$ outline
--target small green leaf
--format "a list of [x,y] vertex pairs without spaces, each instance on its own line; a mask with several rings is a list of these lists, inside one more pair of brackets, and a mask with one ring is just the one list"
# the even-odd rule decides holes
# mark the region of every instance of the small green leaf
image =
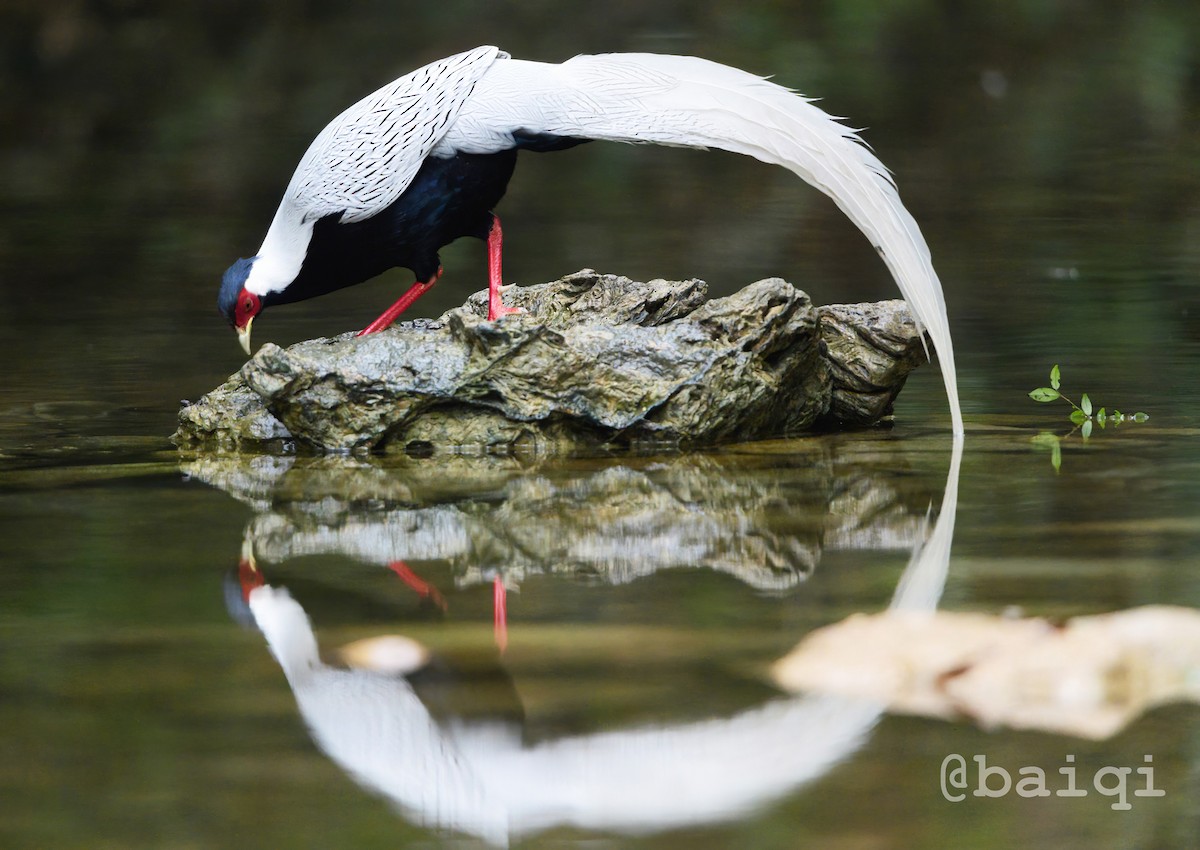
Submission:
[[1096,419],[1101,426],[1103,426],[1105,422],[1106,418],[1106,409],[1102,406],[1096,414]]
[[1061,443],[1056,442],[1051,451],[1051,463],[1056,472],[1060,472],[1061,468],[1062,458]]
[[1059,398],[1060,394],[1057,390],[1047,387],[1043,387],[1034,390],[1029,393],[1029,397],[1038,402],[1051,402]]
[[1093,421],[1089,419],[1083,422],[1081,434],[1083,439],[1086,442],[1091,435],[1093,428]]
[[1144,422],[1149,419],[1149,415],[1143,412],[1137,412],[1131,417],[1133,421],[1138,422]]
[[1089,420],[1089,417],[1079,409],[1074,409],[1070,415],[1070,419],[1074,424],[1079,425]]
[[1055,364],[1050,373],[1050,379],[1051,387],[1057,391],[1060,387],[1060,370],[1059,365]]
[[1081,399],[1080,407],[1085,415],[1090,416],[1092,412],[1092,405],[1089,397],[1085,392]]

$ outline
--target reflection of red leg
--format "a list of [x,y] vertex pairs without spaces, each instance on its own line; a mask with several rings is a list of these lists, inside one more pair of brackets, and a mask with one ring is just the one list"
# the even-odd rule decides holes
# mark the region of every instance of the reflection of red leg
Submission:
[[488,320],[493,321],[500,317],[514,313],[522,312],[521,308],[514,308],[506,307],[502,301],[502,245],[503,239],[500,221],[498,217],[493,216],[493,222],[487,238],[489,277],[489,301]]
[[408,307],[433,286],[443,272],[440,266],[436,273],[427,281],[417,281],[390,307],[373,322],[360,332],[357,336],[362,336],[383,330],[391,326],[395,321]]
[[403,561],[395,561],[388,564],[388,568],[394,572],[400,579],[422,597],[427,598],[444,611],[447,609],[447,604],[437,588],[419,577]]
[[252,559],[243,558],[239,561],[238,568],[239,579],[241,586],[243,599],[248,603],[251,591],[264,584],[264,578],[262,573],[258,571]]
[[507,627],[506,596],[506,590],[502,579],[498,575],[493,581],[494,605],[494,636],[498,649],[502,653],[506,650],[508,642]]

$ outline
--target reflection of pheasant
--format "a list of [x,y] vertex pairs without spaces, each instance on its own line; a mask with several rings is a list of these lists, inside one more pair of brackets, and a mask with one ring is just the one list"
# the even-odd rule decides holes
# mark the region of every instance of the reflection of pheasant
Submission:
[[[419,576],[408,564],[401,560],[391,560],[385,566],[421,598],[444,613],[448,608],[448,604],[437,587]],[[508,647],[506,589],[501,577],[497,574],[493,579],[493,595],[494,633],[497,646],[502,653]],[[251,590],[263,584],[264,580],[256,565],[252,539],[248,536],[243,542],[242,554],[238,568],[243,600],[248,601]]]
[[[428,599],[444,611],[448,607],[446,602],[436,587],[418,576],[404,561],[391,561],[387,567],[420,596]],[[507,591],[502,578],[498,574],[493,579],[493,605],[494,635],[497,646],[502,653],[506,650],[508,642],[507,629]]]
[[418,644],[403,638],[382,639],[350,662],[367,666],[336,668],[322,663],[309,618],[287,591],[250,580],[246,585],[250,613],[283,671],[317,746],[362,785],[386,796],[418,823],[470,833],[502,846],[515,836],[566,824],[590,828],[642,831],[729,819],[822,774],[856,748],[878,715],[873,705],[828,698],[804,698],[772,702],[730,718],[675,726],[649,727],[553,740],[529,747],[522,743],[520,729],[501,717],[439,723],[405,674],[417,673],[430,656]]

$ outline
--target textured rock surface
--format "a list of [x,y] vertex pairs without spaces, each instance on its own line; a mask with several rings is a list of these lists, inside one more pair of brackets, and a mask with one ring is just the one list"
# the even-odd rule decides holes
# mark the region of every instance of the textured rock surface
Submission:
[[908,373],[926,359],[914,322],[904,301],[895,300],[875,303],[824,306],[818,311],[833,390],[827,417],[834,425],[870,425],[891,413],[894,400],[902,388]]
[[753,283],[730,297],[706,301],[706,285],[698,280],[638,282],[586,270],[552,283],[509,290],[505,301],[528,311],[489,323],[482,292],[437,319],[406,322],[372,336],[312,340],[283,349],[267,344],[221,387],[180,411],[178,445],[252,448],[292,440],[323,450],[370,449],[386,445],[551,450],[656,442],[707,444],[788,434],[821,427],[871,424],[887,414],[909,371],[925,358],[916,329],[902,301],[814,309],[807,295],[778,278]]

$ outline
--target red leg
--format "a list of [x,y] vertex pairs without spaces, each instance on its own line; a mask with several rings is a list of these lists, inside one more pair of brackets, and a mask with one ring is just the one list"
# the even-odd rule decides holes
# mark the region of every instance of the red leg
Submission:
[[437,588],[420,578],[402,561],[395,561],[388,564],[388,568],[392,570],[402,581],[415,591],[418,595],[429,599],[439,607],[442,611],[446,611],[447,605]]
[[506,590],[502,579],[498,576],[493,580],[494,606],[494,638],[500,653],[504,653],[508,645],[506,599]]
[[501,224],[498,217],[493,216],[493,222],[487,239],[489,274],[489,303],[488,320],[492,321],[509,314],[523,312],[520,308],[510,308],[505,306],[502,301],[502,244],[503,240]]
[[373,322],[360,332],[357,336],[362,336],[380,331],[390,327],[401,314],[414,302],[434,285],[443,272],[440,266],[437,271],[431,279],[425,282],[417,281],[390,307]]

